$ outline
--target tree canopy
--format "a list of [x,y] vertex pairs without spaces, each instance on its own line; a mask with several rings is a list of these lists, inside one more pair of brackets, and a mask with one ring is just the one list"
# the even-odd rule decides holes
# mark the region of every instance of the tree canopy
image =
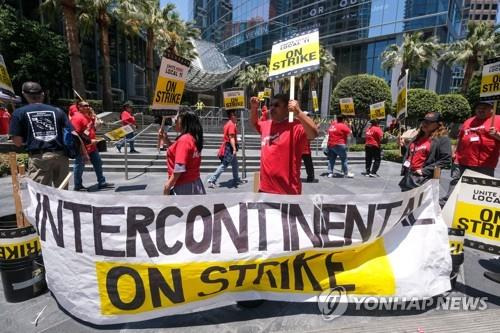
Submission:
[[408,89],[408,100],[407,102],[408,118],[412,120],[417,120],[424,117],[426,113],[431,112],[441,112],[439,96],[435,92],[425,89]]
[[461,123],[467,119],[471,114],[471,108],[466,98],[459,94],[447,94],[443,95],[439,95],[439,99],[441,112],[446,122],[451,123]]

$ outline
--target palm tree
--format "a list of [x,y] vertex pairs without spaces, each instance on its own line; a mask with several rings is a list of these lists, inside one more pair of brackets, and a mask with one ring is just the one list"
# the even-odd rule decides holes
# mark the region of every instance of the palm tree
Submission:
[[318,71],[311,72],[301,75],[298,79],[299,86],[299,90],[297,94],[297,99],[301,101],[303,87],[306,82],[309,84],[309,92],[312,96],[312,90],[317,89],[318,83],[323,76],[327,73],[333,74],[336,68],[336,64],[335,59],[324,47],[320,45],[320,67]]
[[432,62],[439,58],[439,53],[442,47],[439,43],[436,36],[432,36],[424,40],[422,31],[410,34],[404,34],[404,36],[402,45],[393,44],[388,46],[381,56],[382,58],[382,69],[387,70],[394,68],[398,64],[402,64],[400,77],[403,77],[408,69],[410,73],[415,74],[432,65]]
[[77,17],[78,15],[77,0],[45,0],[41,8],[50,13],[55,13],[54,9],[59,8],[61,9],[63,17],[64,28],[70,61],[71,74],[72,80],[72,86],[82,98],[86,98],[86,93],[80,49],[79,29]]
[[126,15],[121,19],[132,32],[137,33],[144,30],[146,34],[146,83],[148,99],[151,99],[154,92],[153,89],[154,52],[157,38],[157,32],[164,28],[166,23],[164,19],[169,13],[175,9],[175,5],[170,3],[161,9],[159,0],[143,0],[141,3],[140,1],[134,10],[124,13]]
[[264,85],[268,77],[268,67],[259,63],[254,66],[248,65],[245,70],[239,72],[236,76],[235,83],[237,86],[249,89],[250,95],[255,96],[258,90],[264,87]]
[[81,11],[79,16],[80,22],[82,22],[87,30],[97,22],[99,32],[100,48],[102,60],[102,82],[103,110],[109,111],[112,110],[113,104],[112,94],[111,75],[109,36],[109,28],[112,22],[113,16],[126,17],[128,13],[137,12],[137,7],[143,1],[121,0],[78,0],[81,6]]
[[172,52],[189,60],[194,59],[197,55],[192,39],[199,39],[201,34],[200,30],[194,27],[194,22],[186,22],[182,21],[178,13],[174,11],[163,11],[163,26],[158,31],[156,37],[156,46],[157,50],[161,55],[167,51]]
[[496,57],[500,55],[500,34],[495,31],[495,26],[486,22],[469,22],[467,35],[466,39],[456,41],[447,47],[442,57],[443,60],[450,64],[459,64],[465,66],[465,71],[462,86],[462,93],[466,92],[474,72],[480,69],[486,59]]

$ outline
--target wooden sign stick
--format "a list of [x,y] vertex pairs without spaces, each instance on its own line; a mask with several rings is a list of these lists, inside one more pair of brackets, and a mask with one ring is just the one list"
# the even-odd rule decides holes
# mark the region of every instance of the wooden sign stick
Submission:
[[[294,100],[295,98],[294,94],[295,92],[295,76],[291,76],[290,79],[290,100]],[[290,111],[289,114],[289,123],[292,123],[294,120],[294,113]]]
[[11,174],[13,193],[14,202],[15,206],[16,220],[17,227],[20,228],[24,227],[24,219],[22,213],[22,206],[20,197],[19,192],[20,188],[18,178],[18,169],[17,162],[16,153],[12,152],[9,155],[9,159]]
[[497,108],[498,102],[499,101],[495,100],[493,106],[493,113],[491,119],[491,127],[495,127],[495,121]]

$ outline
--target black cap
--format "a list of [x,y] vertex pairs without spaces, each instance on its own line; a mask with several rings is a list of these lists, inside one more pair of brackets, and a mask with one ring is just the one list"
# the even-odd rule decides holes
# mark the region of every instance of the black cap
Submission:
[[478,105],[483,105],[494,106],[494,101],[480,101],[476,103],[475,107],[480,106]]
[[420,119],[420,121],[438,122],[442,121],[442,117],[441,113],[437,112],[429,112],[431,113],[427,113],[424,118]]
[[26,94],[31,94],[35,95],[40,94],[43,92],[41,85],[39,83],[35,82],[28,81],[28,82],[23,83],[22,88],[22,92]]

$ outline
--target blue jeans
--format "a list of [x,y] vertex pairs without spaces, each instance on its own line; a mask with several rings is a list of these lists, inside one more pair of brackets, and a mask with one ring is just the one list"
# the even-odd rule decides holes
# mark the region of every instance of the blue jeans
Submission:
[[[128,140],[134,137],[135,133],[133,132],[130,133],[125,136],[125,137],[130,148],[129,151],[133,151],[135,150],[134,145],[134,140]],[[124,145],[123,141],[122,143],[116,145],[119,151]]]
[[347,149],[346,145],[336,145],[328,148],[328,173],[332,175],[334,168],[337,156],[340,157],[342,166],[342,170],[345,176],[348,172],[347,150]]
[[[104,177],[102,167],[102,161],[100,155],[98,151],[93,151],[95,152],[89,153],[89,157],[92,164],[97,177],[98,183],[101,185],[107,182]],[[75,158],[73,171],[74,173],[74,187],[79,188],[83,186],[82,181],[82,177],[84,169],[84,161],[82,156],[80,154]]]
[[226,162],[223,160],[213,175],[209,178],[208,182],[216,183],[221,174],[226,170],[229,165],[230,163],[231,165],[233,176],[233,181],[235,182],[240,180],[238,172],[239,172],[239,169],[238,160],[237,156],[233,155],[230,162]]

